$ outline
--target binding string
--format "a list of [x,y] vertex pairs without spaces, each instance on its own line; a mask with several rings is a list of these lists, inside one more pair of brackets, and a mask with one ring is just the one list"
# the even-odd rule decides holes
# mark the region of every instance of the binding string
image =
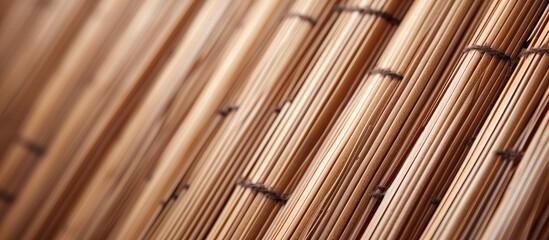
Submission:
[[511,61],[512,60],[511,56],[507,55],[505,52],[492,48],[488,46],[480,45],[474,45],[467,47],[464,51],[464,53],[475,51],[483,54],[487,54],[496,58],[507,61]]
[[[521,51],[518,56],[511,61],[511,65],[509,67],[509,71],[505,78],[506,80],[510,79],[514,71],[518,65],[521,58],[526,57],[532,55],[545,55],[549,54],[549,48],[545,47],[533,47],[535,48],[526,49]],[[525,45],[528,46],[528,41],[525,41]]]
[[475,140],[476,140],[476,136],[471,136],[467,141],[465,144],[467,146],[472,146]]
[[217,113],[224,117],[225,117],[230,113],[233,111],[236,111],[238,108],[238,106],[228,106],[226,107],[221,109],[217,111]]
[[507,150],[499,150],[501,151],[496,151],[496,155],[502,158],[502,160],[515,163],[518,163],[521,159],[523,155],[523,152],[519,151]]
[[317,22],[318,21],[310,16],[308,16],[303,14],[297,13],[289,13],[285,16],[288,18],[296,17],[297,18],[307,22],[311,25],[313,26],[316,25]]
[[374,188],[376,189],[369,195],[373,198],[379,200],[381,200],[384,196],[388,188],[388,186],[384,185],[378,185]]
[[280,113],[285,104],[291,104],[293,101],[293,99],[286,99],[281,105],[277,106],[274,110],[274,112],[279,113]]
[[286,203],[289,198],[289,197],[282,194],[278,193],[272,189],[267,187],[262,184],[258,183],[254,183],[248,180],[244,179],[241,179],[237,181],[237,185],[242,186],[240,187],[248,188],[253,191],[263,194],[266,197],[275,201],[275,202],[283,204]]
[[387,12],[370,8],[368,7],[347,6],[341,5],[339,5],[335,7],[335,11],[340,12],[357,12],[364,15],[370,15],[378,17],[386,21],[391,24],[396,25],[400,24],[401,20],[399,19]]
[[42,156],[45,154],[46,150],[44,147],[39,144],[27,139],[23,138],[22,136],[18,135],[17,137],[16,135],[15,141],[23,146],[28,150],[33,153],[37,156]]
[[429,203],[433,205],[438,206],[440,204],[441,200],[441,199],[436,197],[432,197],[431,199],[430,197]]
[[517,58],[528,57],[526,56],[533,55],[545,55],[549,54],[549,48],[547,47],[533,47],[535,48],[530,48],[523,51],[519,54]]
[[394,71],[393,71],[386,69],[379,68],[375,68],[368,71],[368,74],[373,75],[377,75],[386,76],[392,78],[396,80],[403,80],[404,76]]
[[[166,199],[161,201],[160,204],[163,208],[164,207],[168,204],[169,201],[173,201],[177,200],[180,195],[180,193],[177,189],[172,192],[172,194]],[[184,184],[182,187],[183,190],[187,190],[189,188],[189,184]]]

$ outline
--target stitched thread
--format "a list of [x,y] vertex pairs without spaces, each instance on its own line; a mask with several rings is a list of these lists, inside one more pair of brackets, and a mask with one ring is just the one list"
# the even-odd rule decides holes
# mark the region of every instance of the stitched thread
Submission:
[[0,199],[9,204],[13,202],[15,199],[15,197],[11,194],[4,190],[0,190]]
[[289,18],[292,17],[296,17],[307,22],[312,25],[316,25],[317,22],[318,21],[310,16],[308,16],[303,14],[297,13],[290,13],[286,16]]
[[513,162],[515,163],[519,162],[523,155],[523,152],[510,150],[499,150],[501,151],[496,151],[496,155],[502,158],[502,160],[507,161]]
[[235,111],[239,108],[236,106],[229,106],[227,107],[226,107],[222,109],[218,110],[218,114],[219,114],[224,117],[228,115],[230,112]]
[[35,155],[40,156],[44,155],[46,151],[45,148],[40,145],[39,144],[23,138],[24,137],[18,136],[15,139],[15,141],[22,145],[28,150],[34,153]]
[[379,10],[374,9],[367,7],[357,7],[340,5],[335,7],[335,11],[340,12],[357,12],[364,15],[370,15],[379,17],[391,24],[396,25],[400,24],[401,20],[390,14],[390,13]]
[[464,50],[464,54],[465,53],[472,51],[476,51],[479,52],[483,54],[487,54],[499,59],[507,61],[513,60],[512,59],[510,56],[503,52],[496,49],[492,48],[488,46],[478,45],[473,45],[468,47]]
[[383,76],[387,76],[392,78],[396,80],[401,80],[405,77],[404,76],[396,72],[390,70],[378,68],[376,68],[369,71],[368,70],[368,74],[373,75],[379,74],[379,75]]
[[286,203],[289,198],[289,197],[278,193],[262,184],[256,183],[254,183],[248,180],[243,179],[239,179],[241,180],[238,180],[237,185],[242,186],[242,187],[251,189],[251,190],[262,194],[266,197],[275,201],[275,202],[282,203],[282,204]]
[[549,54],[549,48],[547,47],[535,47],[533,48],[527,49],[523,51],[519,54],[517,58],[520,58],[525,57],[531,55],[538,54],[545,55]]
[[289,104],[290,104],[294,101],[291,99],[286,99],[282,104],[274,109],[274,110],[276,113],[280,113],[284,105],[288,103]]
[[374,191],[370,194],[371,197],[379,200],[383,198],[385,194],[385,193],[389,186],[383,185],[382,186],[381,184],[376,186]]
[[467,146],[472,146],[473,144],[476,139],[476,138],[475,136],[471,136],[467,141],[465,144]]
[[440,204],[441,201],[442,200],[436,197],[432,197],[429,201],[429,203],[434,205],[437,206]]

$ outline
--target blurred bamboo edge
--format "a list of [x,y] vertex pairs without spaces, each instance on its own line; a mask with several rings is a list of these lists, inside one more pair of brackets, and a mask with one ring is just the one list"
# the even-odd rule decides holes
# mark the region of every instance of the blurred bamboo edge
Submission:
[[0,0],[0,239],[402,239],[460,239],[464,238],[549,239],[549,9],[547,0],[474,0],[452,1],[424,0],[182,0],[73,0]]

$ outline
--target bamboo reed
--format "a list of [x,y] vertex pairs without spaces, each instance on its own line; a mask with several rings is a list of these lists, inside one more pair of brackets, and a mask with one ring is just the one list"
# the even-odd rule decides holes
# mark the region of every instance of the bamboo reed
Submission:
[[548,143],[549,55],[549,8],[547,0],[281,0],[198,1],[190,0],[73,0],[0,0],[0,239],[398,239],[486,239],[549,239]]

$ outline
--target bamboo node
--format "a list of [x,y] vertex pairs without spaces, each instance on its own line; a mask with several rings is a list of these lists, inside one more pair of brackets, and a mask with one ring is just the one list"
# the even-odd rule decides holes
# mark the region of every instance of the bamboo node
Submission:
[[267,187],[262,184],[258,183],[254,183],[249,180],[243,179],[241,179],[237,181],[237,185],[242,186],[240,187],[248,188],[253,191],[263,194],[266,197],[275,201],[275,202],[283,204],[286,203],[289,198],[289,197],[282,194],[278,193],[272,189]]
[[500,151],[496,151],[496,155],[502,158],[502,160],[511,162],[516,163],[518,163],[521,159],[523,155],[523,152],[519,151],[507,150],[502,150]]
[[45,154],[46,150],[44,147],[37,143],[30,140],[26,139],[19,135],[13,140],[16,142],[20,144],[33,153],[38,156],[41,156]]
[[384,20],[391,24],[396,25],[400,24],[401,20],[397,18],[391,14],[387,12],[367,7],[349,6],[341,5],[339,5],[335,7],[335,11],[338,12],[358,12],[359,14],[368,15],[379,17]]
[[317,20],[310,16],[298,13],[290,13],[285,16],[288,18],[290,18],[295,17],[307,22],[313,26],[316,25],[317,21]]
[[375,68],[368,71],[368,74],[372,75],[376,75],[386,76],[392,78],[396,80],[403,80],[404,76],[394,71],[393,71],[386,69],[379,68]]
[[473,45],[468,47],[462,52],[466,53],[469,52],[474,51],[478,52],[482,54],[487,54],[496,58],[507,61],[511,61],[512,57],[508,55],[504,52],[490,47],[489,46],[477,45]]

